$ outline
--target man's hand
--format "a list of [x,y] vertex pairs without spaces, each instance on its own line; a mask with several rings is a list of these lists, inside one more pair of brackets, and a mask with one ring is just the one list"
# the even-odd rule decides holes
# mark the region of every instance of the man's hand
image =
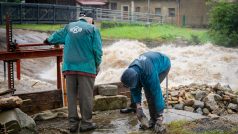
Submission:
[[48,38],[47,38],[42,42],[45,44],[46,44],[50,45],[50,41],[49,43]]
[[149,122],[147,118],[142,109],[143,108],[137,108],[136,111],[137,117],[141,124],[141,128],[145,129],[149,128]]

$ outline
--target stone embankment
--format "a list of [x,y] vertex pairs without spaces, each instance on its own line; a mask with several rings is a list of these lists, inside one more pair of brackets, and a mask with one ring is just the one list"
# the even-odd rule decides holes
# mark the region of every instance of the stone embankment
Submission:
[[[211,117],[222,116],[230,114],[238,113],[238,95],[228,86],[222,86],[219,83],[213,86],[212,86],[204,84],[201,85],[197,84],[191,84],[189,85],[176,87],[169,89],[168,102],[168,107],[171,107],[179,110],[183,110],[203,114],[201,115],[206,115]],[[164,98],[166,99],[166,94],[164,94]]]

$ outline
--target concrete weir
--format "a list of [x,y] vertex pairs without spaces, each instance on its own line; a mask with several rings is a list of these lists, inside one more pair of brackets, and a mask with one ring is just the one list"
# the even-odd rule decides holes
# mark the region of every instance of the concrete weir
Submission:
[[[62,91],[57,89],[55,90],[43,91],[31,93],[27,93],[15,94],[15,96],[19,96],[22,100],[29,99],[31,100],[24,103],[23,104],[20,109],[24,112],[31,115],[42,111],[54,109],[63,107],[63,95],[67,95],[66,94],[62,94]],[[130,97],[130,92],[120,83],[111,83],[105,85],[114,85],[118,88],[117,90],[117,94],[125,96]],[[94,90],[94,96],[99,95],[99,87],[102,87],[102,85],[95,85]],[[20,90],[22,89],[17,89]],[[111,86],[110,88],[112,88]],[[114,90],[113,92],[115,92]],[[125,107],[124,105],[123,107]]]

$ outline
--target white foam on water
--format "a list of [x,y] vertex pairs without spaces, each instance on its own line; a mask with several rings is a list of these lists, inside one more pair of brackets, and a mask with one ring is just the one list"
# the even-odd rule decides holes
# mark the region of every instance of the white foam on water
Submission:
[[[227,48],[216,46],[209,44],[193,46],[176,46],[176,44],[167,44],[150,49],[144,44],[137,41],[123,40],[114,43],[110,46],[103,48],[103,57],[101,66],[101,70],[96,79],[96,84],[119,82],[122,73],[128,66],[131,62],[141,54],[148,51],[158,51],[164,53],[170,57],[172,66],[169,75],[169,87],[174,86],[182,85],[186,85],[192,83],[207,84],[211,85],[215,84],[219,82],[223,85],[230,85],[231,89],[238,90],[238,49],[234,48]],[[54,67],[41,75],[44,79],[52,78],[56,79],[56,67]],[[165,82],[161,85],[164,86]]]
[[55,81],[53,80],[57,80],[57,68],[56,63],[53,63],[52,61],[51,66],[48,70],[44,69],[47,71],[45,71],[40,74],[39,74],[42,79],[50,80]]

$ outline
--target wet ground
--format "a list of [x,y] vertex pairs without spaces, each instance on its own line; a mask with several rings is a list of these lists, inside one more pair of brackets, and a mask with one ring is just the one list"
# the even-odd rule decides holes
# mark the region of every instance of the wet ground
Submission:
[[[234,120],[232,121],[227,118],[208,118],[204,116],[197,114],[189,112],[170,109],[170,110],[164,113],[164,123],[168,124],[175,121],[188,121],[180,128],[177,130],[185,129],[189,132],[203,133],[210,131],[216,131],[220,134],[223,132],[231,132],[229,134],[234,134],[238,133],[238,120]],[[93,117],[93,121],[97,124],[98,128],[96,130],[88,132],[83,132],[86,134],[109,134],[107,133],[114,134],[150,134],[154,132],[151,130],[143,130],[139,129],[139,123],[134,113],[128,114],[120,114],[118,109],[111,111],[96,112]],[[37,131],[40,134],[67,134],[69,133],[68,129],[68,125],[67,118],[60,117],[62,118],[56,118],[48,120],[40,121],[36,121],[37,127]],[[169,129],[175,129],[167,125],[166,125],[168,134],[174,133],[174,130]],[[183,134],[183,130],[182,132],[177,131],[176,134]],[[234,117],[238,118],[238,115],[233,115],[233,119]],[[148,116],[148,112],[146,109],[145,112]]]
[[[97,134],[106,133],[104,134],[111,133],[119,133],[123,134],[124,133],[137,132],[139,127],[136,117],[133,113],[131,114],[120,114],[118,110],[113,110],[115,111],[100,112],[96,113],[93,117],[93,121],[97,124],[98,128],[94,131],[88,132],[85,133],[88,134]],[[37,121],[37,130],[39,133],[40,134],[60,134],[69,133],[68,129],[68,125],[67,118],[56,118],[54,119],[42,121]]]

